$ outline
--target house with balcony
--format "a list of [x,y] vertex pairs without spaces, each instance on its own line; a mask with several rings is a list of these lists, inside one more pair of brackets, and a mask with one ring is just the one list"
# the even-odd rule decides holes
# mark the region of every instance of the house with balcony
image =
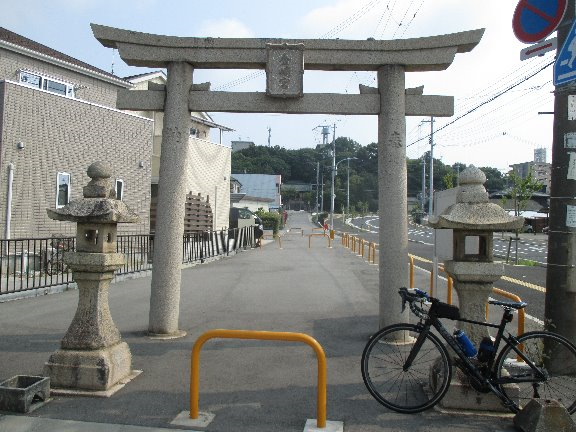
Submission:
[[150,187],[154,124],[153,119],[115,109],[117,90],[133,88],[132,83],[0,26],[0,185],[0,220],[1,238],[46,237],[56,234],[72,235],[75,230],[74,224],[53,221],[47,217],[46,208],[58,208],[82,196],[82,188],[89,180],[85,170],[94,161],[107,162],[111,168],[117,198],[122,200],[140,216],[140,223],[119,225],[120,233],[145,233],[149,232]]
[[[0,238],[47,237],[57,234],[73,235],[75,225],[50,220],[46,214],[46,208],[56,208],[82,196],[82,188],[89,180],[85,169],[97,159],[111,165],[117,197],[138,213],[141,223],[120,225],[120,233],[147,233],[154,230],[155,202],[157,195],[163,121],[163,112],[129,112],[116,109],[117,92],[121,89],[139,89],[154,85],[165,85],[166,77],[162,70],[126,78],[121,78],[20,35],[0,27],[0,182],[4,186],[0,194]],[[186,156],[190,167],[187,182],[189,193],[185,204],[187,209],[185,226],[188,231],[227,228],[230,202],[230,148],[222,144],[222,132],[232,130],[214,122],[207,113],[190,113],[190,150]],[[215,142],[210,139],[212,129],[220,133]]]

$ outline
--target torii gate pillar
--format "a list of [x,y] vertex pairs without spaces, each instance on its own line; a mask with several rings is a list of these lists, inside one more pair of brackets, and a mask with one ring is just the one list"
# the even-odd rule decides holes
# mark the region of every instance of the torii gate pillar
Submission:
[[[378,116],[378,176],[379,198],[379,218],[380,222],[379,237],[380,250],[379,259],[380,274],[379,283],[379,328],[397,322],[401,307],[401,297],[395,294],[398,287],[405,286],[408,272],[407,253],[408,242],[406,216],[407,202],[407,183],[406,152],[405,87],[405,68],[400,65],[387,65],[380,68],[377,73],[378,85],[380,96],[380,112]],[[384,223],[394,228],[388,230]]]
[[187,333],[178,329],[181,279],[182,248],[175,245],[181,245],[184,231],[185,201],[181,198],[187,195],[186,184],[182,179],[186,178],[186,164],[189,147],[190,112],[188,105],[189,92],[192,85],[193,69],[188,62],[169,62],[167,66],[167,79],[162,138],[162,155],[160,165],[157,216],[162,223],[156,225],[156,237],[162,241],[155,242],[154,259],[154,270],[152,274],[148,335],[166,338],[181,337]]

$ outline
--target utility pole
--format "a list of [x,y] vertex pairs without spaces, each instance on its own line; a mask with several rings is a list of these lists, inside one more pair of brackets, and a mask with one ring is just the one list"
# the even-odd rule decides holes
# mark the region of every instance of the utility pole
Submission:
[[350,187],[350,166],[349,168],[350,160],[351,158],[347,158],[347,194],[346,211],[349,215],[349,205]]
[[267,129],[268,131],[268,147],[271,147],[271,128],[269,125]]
[[434,142],[433,135],[434,131],[433,127],[434,121],[434,117],[430,117],[430,125],[431,129],[430,134],[430,160],[429,183],[429,194],[428,213],[429,217],[433,215],[433,196],[434,192],[433,185],[433,172],[434,174],[433,156]]
[[[572,107],[576,98],[576,86],[574,82],[555,88],[552,158],[552,165],[548,246],[545,306],[545,322],[550,329],[566,337],[572,342],[576,342],[576,277],[576,178],[574,165],[576,157],[575,149],[565,145],[565,136],[576,133],[576,121],[572,119],[574,115]],[[575,12],[575,0],[569,0],[565,16],[557,31],[558,44],[557,59],[560,53],[574,20]]]
[[[322,128],[322,147],[325,148],[328,144],[328,138],[330,131],[330,126],[322,125],[324,126],[318,126],[312,129],[313,130],[318,128]],[[324,210],[324,177],[322,172],[322,179],[321,177],[322,182],[321,187],[322,187],[321,196],[321,212],[325,211]],[[335,158],[335,148],[332,152],[333,158],[333,162]],[[330,222],[332,226],[333,221],[331,217]],[[332,179],[334,178],[334,172],[333,170]],[[334,135],[335,133],[335,124],[334,126]],[[332,145],[334,147],[334,139]],[[334,165],[332,167],[334,170]],[[332,190],[333,193],[333,187]],[[332,203],[333,206],[333,200]]]
[[315,209],[317,216],[319,212],[319,168],[320,164],[318,161],[316,164],[316,202]]
[[320,199],[321,205],[321,211],[323,214],[324,210],[324,174],[322,171],[321,180],[321,195]]
[[421,202],[421,210],[424,211],[426,199],[426,167],[425,152],[422,156],[422,181]]
[[333,240],[334,236],[334,214],[335,192],[335,184],[336,162],[335,135],[336,133],[336,124],[334,123],[333,129],[332,152],[332,161],[331,184],[331,195],[330,218],[330,236]]

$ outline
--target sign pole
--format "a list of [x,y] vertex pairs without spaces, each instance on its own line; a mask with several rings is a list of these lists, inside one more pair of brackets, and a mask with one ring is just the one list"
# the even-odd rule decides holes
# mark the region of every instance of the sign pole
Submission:
[[[567,144],[566,136],[576,133],[576,121],[573,114],[569,114],[569,106],[576,98],[576,88],[573,83],[556,87],[555,95],[552,156],[552,175],[551,180],[548,259],[546,282],[545,313],[546,323],[549,329],[565,336],[572,342],[576,342],[576,262],[576,149]],[[575,14],[575,0],[569,0],[565,17],[558,29],[558,56],[572,26]]]

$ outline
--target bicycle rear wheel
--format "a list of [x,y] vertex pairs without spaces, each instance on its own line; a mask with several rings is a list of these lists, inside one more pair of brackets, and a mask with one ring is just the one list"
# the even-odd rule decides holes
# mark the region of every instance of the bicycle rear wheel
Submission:
[[519,343],[515,346],[543,373],[544,378],[539,378],[533,369],[517,355],[510,345],[506,346],[499,355],[497,362],[497,378],[503,382],[509,382],[514,385],[506,386],[500,383],[499,388],[512,402],[516,411],[521,410],[532,398],[554,399],[564,405],[570,414],[576,412],[576,347],[563,337],[552,332],[529,332],[517,338]]
[[363,352],[361,364],[362,374],[364,382],[372,396],[383,405],[397,412],[404,413],[416,413],[432,407],[442,398],[448,389],[450,383],[452,371],[449,356],[445,347],[435,335],[428,333],[421,347],[409,368],[404,370],[405,362],[422,330],[419,326],[408,324],[397,324],[384,328],[372,336]]

